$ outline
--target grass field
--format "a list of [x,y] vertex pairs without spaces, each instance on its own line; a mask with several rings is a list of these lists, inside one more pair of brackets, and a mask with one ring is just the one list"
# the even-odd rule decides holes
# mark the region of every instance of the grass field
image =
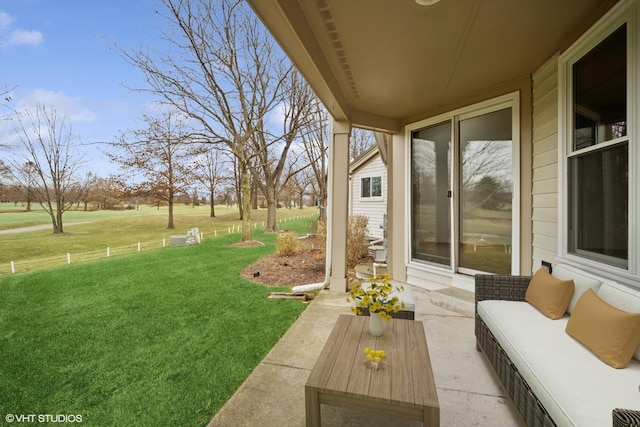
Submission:
[[[226,235],[189,247],[161,249],[34,272],[0,277],[0,414],[28,414],[80,414],[85,426],[203,426],[207,423],[306,307],[301,302],[288,300],[267,300],[268,292],[278,290],[247,281],[238,274],[245,266],[274,250],[275,235],[256,231],[255,236],[264,246],[238,247],[229,244],[239,241],[239,234]],[[306,233],[307,219],[288,222],[288,228]],[[146,217],[138,213],[126,218],[141,227],[152,221],[153,215],[140,222],[133,218]],[[37,233],[24,240],[59,239],[50,235]]]
[[[195,207],[180,205],[175,206],[175,230],[166,229],[168,212],[166,207],[156,208],[142,205],[140,210],[116,211],[68,211],[63,215],[65,233],[61,235],[53,235],[48,214],[40,209],[31,212],[15,211],[16,207],[12,204],[0,204],[0,275],[11,273],[11,261],[14,261],[14,272],[22,272],[63,265],[67,263],[67,253],[72,263],[86,260],[107,257],[107,247],[111,256],[120,254],[137,252],[139,242],[141,250],[156,249],[169,244],[170,236],[184,234],[189,230],[196,227],[203,233],[205,239],[227,235],[231,229],[239,232],[240,223],[237,208],[216,207],[216,218],[209,218],[209,206],[199,206]],[[292,218],[302,216],[309,217],[307,224],[310,228],[319,211],[315,208],[303,209],[278,209],[278,219],[284,221],[279,227],[288,228],[286,221]],[[265,225],[266,209],[259,209],[252,212],[253,230],[257,231]],[[1,231],[38,225],[46,227],[42,230],[7,234]]]

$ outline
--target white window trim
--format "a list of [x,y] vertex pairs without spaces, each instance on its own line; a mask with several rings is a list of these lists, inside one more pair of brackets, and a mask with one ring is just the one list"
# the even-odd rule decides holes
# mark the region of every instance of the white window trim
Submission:
[[[556,261],[574,265],[585,270],[636,286],[640,277],[640,218],[640,187],[638,183],[640,176],[640,149],[638,145],[640,134],[639,130],[640,120],[638,119],[640,98],[640,56],[637,52],[640,47],[640,42],[638,26],[640,22],[640,8],[638,0],[621,0],[597,23],[584,34],[568,49],[559,57],[558,70],[558,103],[559,109],[558,132],[559,139],[558,156],[558,204],[560,211],[558,226],[558,253]],[[625,23],[627,24],[627,73],[628,77],[627,98],[627,133],[629,156],[629,239],[628,268],[624,269],[577,256],[568,252],[568,192],[567,187],[568,155],[571,151],[573,120],[572,113],[572,66],[599,43]]]
[[[412,227],[411,208],[411,152],[410,148],[412,132],[416,130],[447,121],[451,121],[455,124],[458,120],[473,117],[507,108],[512,108],[512,164],[513,178],[512,229],[512,274],[516,275],[520,274],[520,231],[521,215],[520,202],[521,198],[520,189],[521,182],[520,155],[520,92],[514,92],[464,107],[410,124],[405,126],[405,170],[408,172],[404,174],[405,180],[404,184],[405,190],[405,266],[422,271],[455,276],[460,273],[454,273],[454,265],[448,266],[441,266],[411,259],[411,231]],[[457,214],[453,214],[451,219],[452,233],[458,233],[454,223]],[[456,182],[451,183],[455,188]],[[452,155],[452,162],[456,156]],[[454,182],[457,177],[453,177]]]
[[[365,202],[382,201],[384,193],[384,183],[382,175],[366,175],[360,177],[360,201]],[[381,196],[362,196],[363,184],[363,180],[369,177],[370,181],[374,178],[380,178],[381,186]],[[372,188],[371,183],[370,186],[370,193],[372,192]]]

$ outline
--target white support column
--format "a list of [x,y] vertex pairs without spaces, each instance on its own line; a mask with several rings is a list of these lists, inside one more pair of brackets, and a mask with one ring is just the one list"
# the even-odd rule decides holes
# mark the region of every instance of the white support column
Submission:
[[388,271],[392,278],[402,282],[406,282],[406,249],[407,245],[405,241],[406,224],[405,220],[407,203],[406,198],[405,182],[409,173],[406,163],[405,151],[406,147],[403,134],[394,134],[388,152],[387,173],[387,211],[388,215],[387,222],[387,257]]
[[330,290],[340,292],[346,292],[348,288],[347,278],[346,251],[348,219],[349,139],[351,128],[350,122],[332,120],[329,151],[328,195],[327,228],[328,232],[327,241],[327,246],[330,253],[328,257],[330,261]]

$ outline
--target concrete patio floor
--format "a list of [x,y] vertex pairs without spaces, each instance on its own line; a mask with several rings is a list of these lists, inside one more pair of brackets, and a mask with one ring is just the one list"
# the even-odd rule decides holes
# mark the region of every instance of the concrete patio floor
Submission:
[[[305,412],[304,385],[339,315],[350,313],[345,294],[324,290],[315,299],[207,426],[212,427],[248,426],[301,427],[305,425]],[[482,354],[476,351],[473,319],[432,304],[429,291],[414,289],[416,306],[415,321],[423,321],[440,404],[441,426],[520,426],[520,422],[514,410],[504,396],[487,361]],[[322,405],[322,426],[422,426],[420,422],[388,418],[370,414]]]

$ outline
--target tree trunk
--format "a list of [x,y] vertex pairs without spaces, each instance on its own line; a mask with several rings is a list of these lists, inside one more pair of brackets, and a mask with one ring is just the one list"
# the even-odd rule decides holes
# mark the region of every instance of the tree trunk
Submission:
[[244,199],[243,195],[244,191],[242,180],[242,172],[238,170],[244,168],[239,164],[240,158],[238,154],[235,154],[236,158],[234,162],[234,184],[236,194],[236,198],[239,212],[239,220],[244,220]]
[[214,190],[212,189],[210,189],[210,217],[213,218],[215,217],[215,211],[214,204],[215,206],[214,194]]
[[327,195],[326,191],[323,191],[320,196],[319,203],[319,217],[322,221],[326,221],[327,219],[327,215],[326,211],[327,207]]
[[174,206],[173,195],[171,191],[169,195],[168,206],[168,224],[167,229],[175,229],[174,222],[173,208]]
[[277,197],[275,189],[271,185],[267,185],[266,193],[267,203],[267,221],[265,231],[270,232],[278,232],[277,221]]
[[251,180],[251,197],[252,201],[251,203],[252,209],[257,210],[258,208],[258,188],[257,179],[258,178],[254,177]]
[[63,211],[60,207],[57,207],[56,210],[55,214],[55,218],[53,218],[53,230],[54,234],[61,234],[64,232],[63,229],[62,215]]
[[57,223],[54,217],[52,215],[52,224],[53,234],[58,234],[62,232],[58,230],[60,229],[59,228]]
[[241,175],[242,199],[242,242],[252,241],[251,226],[251,186],[248,168],[243,164],[240,171]]

